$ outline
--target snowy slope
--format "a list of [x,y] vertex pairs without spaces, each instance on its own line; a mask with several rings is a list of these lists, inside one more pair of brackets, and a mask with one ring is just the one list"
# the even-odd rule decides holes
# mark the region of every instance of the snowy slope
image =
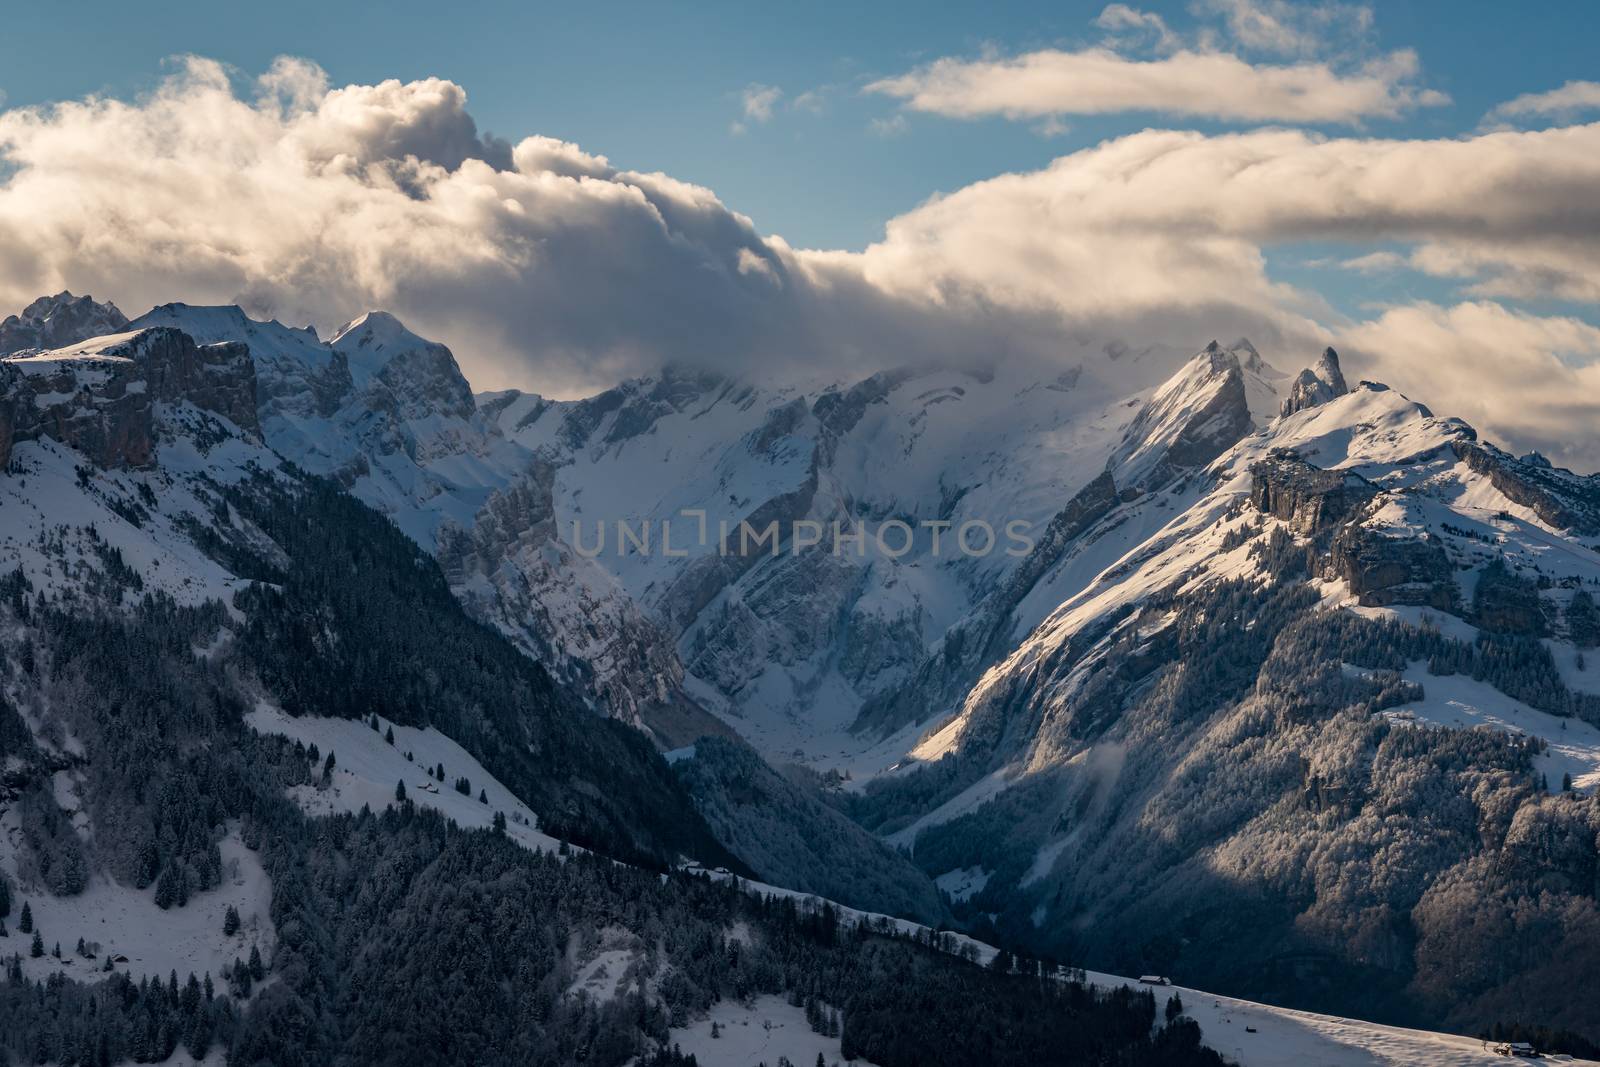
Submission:
[[[1180,996],[1185,1013],[1201,1025],[1203,1043],[1244,1067],[1278,1067],[1299,1063],[1331,1067],[1471,1067],[1506,1061],[1486,1050],[1481,1040],[1466,1036],[1397,1027],[1236,999],[1175,984],[1154,989],[1159,1016],[1172,996]],[[783,1053],[803,1065],[787,1049],[820,1040],[805,1027],[803,1016],[792,1034],[786,1002],[759,1001],[752,1010],[719,1002],[708,1019],[674,1035],[686,1052],[694,1051],[703,1063],[735,1065],[750,1062],[744,1057],[751,1043]],[[841,921],[913,933],[927,929],[906,920],[829,904],[839,910]],[[952,951],[968,953],[979,965],[987,966],[995,956],[995,948],[965,935],[945,933],[943,943]],[[722,1026],[750,1024],[763,1028],[759,1034],[739,1033],[731,1051],[715,1044],[709,1035],[709,1020],[715,1018]],[[761,883],[741,880],[739,884],[749,892],[793,899],[803,907],[821,908],[823,900]],[[1136,979],[1088,970],[1086,979],[1101,987],[1140,986]],[[1570,1057],[1551,1057],[1558,1062],[1594,1063]],[[772,1033],[762,1026],[770,1021]]]
[[[31,908],[35,927],[45,940],[48,954],[38,959],[29,958],[27,937],[14,927],[21,902],[14,903],[9,938],[0,939],[0,952],[21,954],[25,975],[37,979],[57,970],[81,980],[96,981],[108,956],[114,958],[114,967],[130,976],[166,980],[170,973],[206,975],[220,981],[224,968],[249,957],[253,945],[269,959],[277,936],[270,917],[271,881],[254,852],[244,847],[235,832],[223,838],[220,846],[224,867],[221,886],[196,895],[182,908],[159,909],[154,902],[155,888],[133,889],[96,874],[82,894],[61,898],[43,892],[18,894]],[[16,847],[0,850],[0,868],[16,883]],[[230,937],[223,933],[224,913],[232,905],[242,918],[239,931]],[[0,830],[12,844],[20,832],[11,813],[0,814]],[[93,958],[79,957],[74,948],[81,937]],[[62,958],[56,961],[49,952],[59,942]]]
[[[358,812],[365,806],[376,812],[395,802],[397,784],[404,782],[408,799],[415,804],[436,809],[465,828],[490,827],[496,811],[507,816],[507,833],[527,848],[555,852],[561,842],[537,831],[537,816],[465,750],[434,728],[419,729],[380,720],[380,726],[395,733],[393,745],[382,734],[361,721],[311,716],[293,717],[264,702],[248,715],[246,721],[256,732],[276,734],[317,746],[324,760],[329,752],[335,754],[336,768],[329,786],[305,785],[291,787],[290,796],[309,815]],[[468,778],[471,787],[468,795],[458,793],[452,785],[459,776]],[[428,772],[442,764],[446,781],[440,782]],[[477,799],[481,790],[488,800]]]
[[[905,754],[911,725],[938,708],[889,715],[863,732],[862,710],[889,699],[941,652],[955,625],[1000,629],[1062,547],[1049,545],[1047,560],[1029,559],[1029,548],[1111,465],[1121,488],[1165,478],[1212,455],[1276,407],[1283,378],[1243,340],[1226,350],[1216,345],[1184,364],[1167,355],[1083,363],[1054,374],[1002,363],[980,373],[942,368],[883,371],[858,381],[810,389],[754,387],[720,377],[679,371],[627,384],[588,400],[555,404],[511,393],[485,398],[506,434],[555,463],[554,524],[561,538],[580,541],[601,567],[676,640],[691,693],[770,756],[863,775],[879,772]],[[785,541],[776,557],[764,545],[740,549],[741,520],[759,532],[775,521]],[[1045,580],[1082,583],[1097,569],[1057,567]],[[839,531],[866,530],[864,547],[833,539]]]
[[1576,791],[1591,792],[1600,784],[1600,727],[1581,720],[1553,715],[1506,696],[1487,683],[1459,675],[1436,676],[1428,673],[1425,663],[1415,662],[1401,676],[1421,687],[1425,697],[1382,712],[1393,721],[1453,729],[1485,729],[1540,738],[1549,747],[1535,759],[1535,766],[1556,789],[1565,775],[1569,775]]
[[257,363],[262,430],[268,445],[312,473],[330,476],[365,503],[388,516],[421,546],[438,553],[457,594],[472,614],[499,628],[600,708],[636,724],[685,729],[695,718],[678,691],[683,674],[672,647],[608,575],[570,550],[548,518],[550,490],[533,448],[504,431],[499,423],[521,410],[516,398],[479,406],[448,348],[414,334],[393,316],[376,310],[357,317],[324,342],[312,331],[249,318],[239,307],[158,306],[133,324],[175,326],[202,342],[231,340],[246,343]]

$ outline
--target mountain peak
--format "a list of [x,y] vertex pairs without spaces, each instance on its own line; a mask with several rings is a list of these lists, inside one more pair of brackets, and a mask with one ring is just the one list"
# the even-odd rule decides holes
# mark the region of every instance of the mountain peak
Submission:
[[373,309],[345,324],[334,333],[328,344],[349,359],[353,373],[360,378],[362,369],[368,374],[375,373],[396,356],[407,353],[430,350],[443,347],[412,332],[394,314]]
[[1339,357],[1335,349],[1330,346],[1325,348],[1316,365],[1317,376],[1331,388],[1334,396],[1347,394],[1348,388],[1340,364]]
[[339,328],[329,341],[336,345],[347,338],[356,345],[387,344],[418,337],[406,328],[402,322],[391,313],[379,310],[369,310]]
[[75,296],[66,289],[52,296],[43,296],[33,301],[18,315],[10,315],[0,322],[0,355],[27,349],[50,349],[64,347],[90,338],[120,332],[129,320],[113,303],[98,303],[89,295]]
[[1162,384],[1135,418],[1107,466],[1119,487],[1141,486],[1150,487],[1171,477],[1178,468],[1198,467],[1210,462],[1251,430],[1252,424],[1243,372],[1237,355],[1214,341]]
[[1314,368],[1303,369],[1292,384],[1288,395],[1283,402],[1280,413],[1284,418],[1307,408],[1318,406],[1349,392],[1340,364],[1337,352],[1331,346],[1324,349]]

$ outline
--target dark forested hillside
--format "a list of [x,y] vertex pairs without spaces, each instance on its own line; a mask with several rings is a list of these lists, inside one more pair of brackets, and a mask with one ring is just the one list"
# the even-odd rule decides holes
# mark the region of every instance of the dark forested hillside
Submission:
[[435,726],[476,755],[484,765],[538,811],[547,830],[617,855],[668,863],[688,855],[737,864],[714,839],[663,761],[639,732],[591,713],[500,633],[469,618],[451,594],[435,562],[387,520],[325,481],[311,480],[299,491],[286,491],[264,478],[228,493],[229,502],[295,562],[271,583],[257,584],[243,595],[240,605],[247,619],[233,652],[292,713],[363,717],[376,714],[400,723]]
[[[1046,708],[1024,731],[1046,750],[1086,749],[1090,758],[1025,780],[982,808],[923,831],[915,840],[915,860],[931,873],[976,866],[990,872],[986,886],[956,911],[989,935],[1123,973],[1174,973],[1190,984],[1256,999],[1410,1024],[1475,1032],[1518,1019],[1592,1035],[1597,1021],[1588,984],[1600,952],[1600,802],[1543,777],[1535,766],[1545,742],[1504,732],[1435,729],[1378,713],[1419,698],[1431,678],[1467,677],[1576,723],[1595,716],[1595,697],[1568,690],[1545,645],[1529,637],[1485,632],[1470,643],[1432,629],[1320,609],[1302,586],[1223,583],[1197,594],[1153,598],[1102,653],[1105,661],[1068,700]],[[892,826],[988,772],[979,748],[907,778],[873,785],[851,807],[868,825]],[[1041,842],[1069,839],[1069,860],[1040,864]],[[1171,618],[1158,639],[1142,639],[1138,620]]]
[[[0,992],[0,1049],[11,1061],[79,1065],[163,1061],[181,1046],[197,1056],[220,1047],[238,1065],[411,1064],[619,1065],[670,1044],[670,1031],[720,999],[784,993],[796,1002],[825,998],[845,1044],[885,1066],[972,1063],[978,1049],[994,1049],[993,1063],[1217,1064],[1186,1020],[1153,1029],[1154,1005],[1147,995],[1097,993],[1032,966],[1001,974],[919,940],[844,924],[830,906],[812,912],[688,875],[663,876],[596,855],[529,852],[498,830],[463,831],[437,814],[401,801],[381,811],[312,819],[285,798],[285,789],[312,782],[320,768],[302,747],[248,730],[230,686],[250,660],[240,654],[215,661],[191,653],[227,619],[219,608],[183,609],[150,597],[128,619],[25,606],[34,652],[21,677],[76,693],[68,726],[82,741],[96,835],[90,855],[51,826],[49,794],[39,795],[27,854],[42,872],[102,863],[131,885],[171,885],[170,908],[196,907],[216,877],[215,843],[231,820],[271,874],[276,950],[220,975],[172,975],[168,981],[133,980],[119,971],[92,985],[61,975],[31,981],[13,956],[26,939],[13,936]],[[576,947],[621,931],[640,951],[611,1000],[572,996]],[[9,730],[7,754],[26,764],[34,755]],[[126,662],[147,667],[123,685]],[[69,895],[83,888],[69,879],[52,888]],[[20,588],[6,611],[29,602]]]

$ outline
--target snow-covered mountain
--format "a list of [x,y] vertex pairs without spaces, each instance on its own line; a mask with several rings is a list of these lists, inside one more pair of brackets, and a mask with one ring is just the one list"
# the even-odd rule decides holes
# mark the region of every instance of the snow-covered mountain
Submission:
[[[504,433],[552,462],[555,533],[570,547],[581,547],[675,641],[692,693],[770,755],[861,771],[877,771],[900,755],[876,735],[911,729],[929,713],[905,707],[909,687],[938,660],[955,660],[946,688],[976,677],[987,636],[957,648],[969,629],[995,629],[1060,550],[1074,514],[1124,493],[1141,492],[1212,456],[1277,408],[1284,379],[1244,341],[1227,350],[1214,345],[1163,386],[1162,355],[1082,364],[1041,380],[1036,368],[1004,365],[980,372],[925,367],[884,371],[852,384],[811,389],[769,389],[681,369],[568,404],[505,393],[493,398]],[[780,544],[758,540],[775,523]]]
[[941,708],[942,723],[922,736],[905,767],[871,785],[851,809],[962,894],[961,910],[1025,940],[1131,969],[1180,970],[1211,988],[1394,1020],[1426,1018],[1472,1027],[1526,1012],[1581,1029],[1593,1016],[1559,989],[1589,982],[1597,956],[1587,948],[1552,958],[1537,943],[1600,944],[1594,892],[1600,775],[1600,678],[1587,658],[1597,641],[1596,478],[1554,469],[1538,456],[1514,458],[1380,383],[1347,388],[1332,350],[1296,380],[1277,417],[1161,491],[1108,502],[1078,533],[1072,549],[1087,565],[1043,578],[1023,605],[1043,609],[978,679]]
[[[942,998],[981,1006],[964,1017],[951,1062],[968,1062],[1003,1036],[1030,1048],[1115,1050],[1128,1063],[1178,1051],[1184,1063],[1220,1067],[1192,1022],[1156,1024],[1153,997],[1094,989],[1073,972],[1047,984],[956,956],[954,938],[793,893],[777,903],[716,882],[749,869],[720,844],[689,802],[691,786],[762,866],[804,873],[806,888],[853,893],[840,871],[903,910],[940,920],[945,909],[925,877],[842,815],[732,741],[705,740],[705,753],[677,755],[681,778],[636,729],[591,713],[524,651],[465,614],[434,561],[382,514],[274,452],[261,425],[284,409],[257,408],[257,367],[246,345],[154,325],[0,361],[0,900],[0,1054],[48,1062],[367,1063],[411,1058],[424,1045],[449,1063],[683,1063],[672,1041],[721,1018],[718,1001],[803,1004],[784,1018],[815,1033],[797,1046],[866,1062],[903,1047],[906,1026],[931,1036]],[[393,441],[435,418],[388,377],[395,420],[366,440]],[[375,352],[388,334],[375,327],[373,382],[410,354],[423,380],[449,382],[436,352]]]
[[548,510],[549,478],[534,452],[501,431],[496,407],[481,411],[449,348],[416,336],[388,313],[370,312],[345,325],[325,342],[312,331],[251,319],[239,308],[165,304],[140,317],[130,328],[161,326],[179,328],[202,343],[229,341],[247,345],[256,363],[262,432],[268,445],[310,472],[331,477],[441,559],[459,597],[476,616],[504,630],[578,691],[618,718],[653,727],[667,745],[719,727],[681,693],[682,671],[667,641],[607,576],[561,543],[540,510]]
[[[868,862],[887,881],[852,881],[927,913],[926,883],[822,806],[831,805],[909,853],[964,923],[995,938],[1126,971],[1182,971],[1197,985],[1269,1000],[1466,1028],[1533,1016],[1578,1029],[1591,952],[1552,958],[1528,950],[1528,928],[1579,944],[1600,936],[1595,900],[1600,670],[1584,655],[1599,639],[1600,481],[1497,449],[1465,426],[1376,383],[1348,384],[1332,348],[1294,378],[1275,369],[1245,340],[1178,358],[1162,350],[1101,349],[1053,375],[1016,365],[899,368],[838,384],[775,387],[679,367],[573,402],[510,392],[474,396],[450,352],[374,312],[329,339],[224,309],[163,305],[110,339],[6,361],[6,436],[26,453],[48,440],[111,471],[162,473],[211,434],[161,430],[174,409],[234,427],[231,439],[334,479],[436,558],[455,599],[609,714],[649,729],[725,847],[739,841],[791,881]],[[176,553],[231,560],[183,514],[221,514],[203,482],[171,518]],[[183,572],[201,602],[245,572],[196,563]],[[739,733],[772,762],[808,764],[782,774],[698,736]],[[256,425],[240,404],[244,363],[254,370]],[[121,530],[123,559],[144,542]]]

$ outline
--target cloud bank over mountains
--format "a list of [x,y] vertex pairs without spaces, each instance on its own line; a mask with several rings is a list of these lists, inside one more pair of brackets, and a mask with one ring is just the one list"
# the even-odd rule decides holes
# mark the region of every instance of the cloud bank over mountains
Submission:
[[[1193,346],[1246,333],[1273,359],[1292,368],[1328,341],[1342,346],[1354,373],[1376,376],[1517,446],[1538,446],[1579,465],[1600,465],[1589,428],[1600,413],[1600,331],[1573,317],[1536,314],[1495,302],[1553,296],[1578,303],[1600,301],[1600,125],[1490,131],[1459,139],[1334,138],[1283,128],[1220,134],[1146,130],[1064,156],[1039,171],[1002,175],[935,198],[887,222],[883,239],[859,253],[795,248],[724,205],[712,191],[662,174],[624,170],[574,144],[534,135],[510,143],[478,131],[461,86],[437,79],[335,88],[315,65],[287,58],[241,89],[220,64],[191,56],[152,94],[131,102],[99,98],[0,112],[0,307],[18,307],[46,290],[90,291],[134,313],[157,301],[222,302],[326,330],[366,307],[390,308],[420,332],[449,342],[478,388],[515,384],[572,395],[677,361],[773,377],[849,374],[916,360],[1077,359],[1109,340]],[[1397,304],[1351,322],[1309,292],[1272,277],[1266,252],[1309,242],[1346,243],[1353,257],[1381,242],[1398,265],[1460,286],[1464,304]]]

